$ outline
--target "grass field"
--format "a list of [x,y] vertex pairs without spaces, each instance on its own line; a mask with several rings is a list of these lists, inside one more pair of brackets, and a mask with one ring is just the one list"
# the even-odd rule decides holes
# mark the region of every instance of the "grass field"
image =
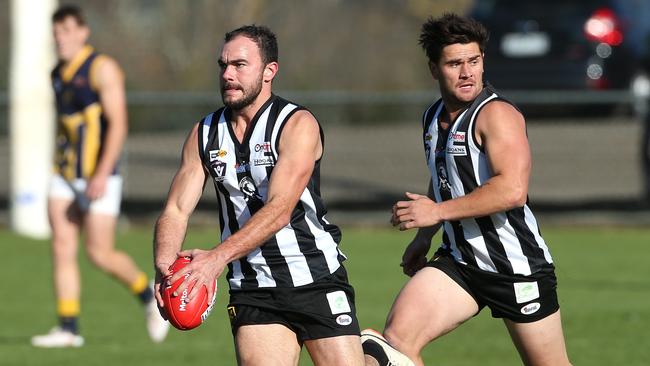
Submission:
[[[0,284],[2,302],[0,313],[0,365],[139,365],[234,365],[235,361],[225,305],[228,295],[223,281],[217,306],[206,324],[190,332],[171,331],[164,344],[153,344],[147,339],[141,308],[127,290],[90,266],[88,260],[80,252],[83,277],[83,289],[81,326],[87,344],[79,349],[52,350],[34,349],[29,344],[29,336],[47,331],[55,322],[48,243],[18,237],[6,231],[0,231],[0,247],[5,257],[5,278]],[[556,261],[560,300],[568,349],[574,365],[650,365],[650,229],[586,228],[547,228],[543,231]],[[394,297],[406,279],[397,265],[404,246],[412,234],[383,229],[350,229],[344,229],[343,249],[350,259],[346,262],[352,283],[356,287],[358,312],[362,327],[382,328],[384,320]],[[426,348],[424,354],[426,365],[521,365],[502,323],[490,317],[489,311],[483,311],[479,316]],[[133,228],[119,234],[119,246],[132,254],[141,266],[151,273],[151,228]],[[218,239],[217,231],[195,228],[188,235],[185,247],[208,247]],[[301,365],[312,365],[304,354]]]

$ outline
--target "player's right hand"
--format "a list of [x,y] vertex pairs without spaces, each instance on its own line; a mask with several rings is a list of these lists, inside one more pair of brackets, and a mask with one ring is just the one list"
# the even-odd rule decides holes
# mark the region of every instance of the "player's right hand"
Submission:
[[88,180],[87,188],[86,189],[85,194],[88,199],[92,201],[101,198],[106,192],[107,183],[108,179],[108,176],[102,175],[95,175]]
[[174,273],[171,277],[167,279],[169,283],[174,283],[179,279],[183,278],[182,282],[175,291],[175,296],[182,293],[186,290],[188,291],[187,300],[189,303],[198,293],[203,285],[208,290],[207,299],[213,299],[215,289],[213,285],[215,280],[217,280],[227,265],[223,260],[216,248],[211,250],[194,249],[186,250],[177,253],[177,257],[189,257],[192,259],[190,263]]

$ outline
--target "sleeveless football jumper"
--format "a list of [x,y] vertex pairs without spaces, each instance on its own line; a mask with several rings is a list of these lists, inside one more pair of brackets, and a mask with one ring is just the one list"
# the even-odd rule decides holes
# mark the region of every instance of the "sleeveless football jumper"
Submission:
[[[552,265],[552,259],[548,248],[540,233],[536,219],[529,207],[528,198],[525,205],[503,212],[499,212],[488,216],[444,222],[443,242],[440,250],[449,253],[456,262],[491,272],[510,274],[530,275]],[[441,130],[438,119],[444,106],[441,99],[428,108],[423,117],[423,139],[427,163],[432,179],[432,185],[436,201],[441,202],[466,195],[489,180],[493,175],[483,147],[476,142],[474,131],[477,116],[486,104],[499,100],[511,103],[498,95],[491,86],[487,84],[471,105],[456,118],[447,131]]]
[[[279,157],[278,149],[281,133],[288,119],[296,112],[304,108],[272,94],[253,118],[252,125],[241,143],[236,138],[230,122],[230,109],[224,107],[204,117],[199,124],[198,137],[200,155],[204,166],[211,176],[217,194],[222,242],[240,229],[266,202],[271,174]],[[292,213],[289,223],[264,243],[246,256],[230,263],[227,277],[232,290],[275,287],[284,288],[306,285],[335,272],[346,258],[337,248],[342,236],[338,227],[325,220],[326,208],[320,196],[320,159],[315,164],[312,175]],[[321,129],[321,143],[324,135]]]
[[[79,178],[86,179],[93,175],[102,152],[107,123],[101,107],[99,95],[93,86],[92,69],[101,55],[95,52],[91,46],[85,46],[66,67],[60,62],[51,73],[52,82],[56,98],[56,106],[58,116],[54,171],[69,181]],[[117,174],[117,168],[112,174]]]

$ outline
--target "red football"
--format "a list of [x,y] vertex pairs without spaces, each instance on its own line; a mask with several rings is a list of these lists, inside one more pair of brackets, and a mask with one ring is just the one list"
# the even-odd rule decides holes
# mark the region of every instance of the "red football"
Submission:
[[[175,327],[180,330],[190,330],[200,325],[208,316],[213,306],[216,295],[216,280],[214,284],[214,295],[210,302],[208,298],[208,292],[205,286],[202,287],[192,301],[187,302],[187,297],[188,293],[187,289],[178,296],[173,296],[173,294],[185,278],[181,278],[170,286],[166,286],[166,280],[161,287],[162,297],[164,302],[164,306],[169,322]],[[186,266],[192,260],[186,256],[178,259],[168,268],[172,274]],[[185,277],[189,276],[189,272]]]

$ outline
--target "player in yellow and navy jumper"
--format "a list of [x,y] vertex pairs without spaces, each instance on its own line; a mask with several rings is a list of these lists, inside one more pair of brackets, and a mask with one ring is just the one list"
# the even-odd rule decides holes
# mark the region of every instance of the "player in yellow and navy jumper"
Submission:
[[80,275],[77,260],[79,232],[84,231],[86,253],[93,264],[129,287],[144,305],[149,335],[154,342],[163,341],[169,325],[160,315],[147,277],[127,254],[115,249],[114,236],[121,198],[122,180],[117,171],[117,164],[127,132],[126,101],[122,69],[112,58],[97,53],[86,42],[90,33],[80,9],[74,6],[62,6],[53,15],[53,28],[59,62],[52,73],[58,117],[54,171],[51,181],[48,202],[48,213],[52,230],[53,276],[59,325],[46,334],[32,337],[32,345],[39,347],[78,347],[85,343],[78,330],[78,319],[80,311]]
[[[94,51],[91,46],[86,45],[64,69],[64,63],[60,61],[52,73],[52,82],[56,97],[56,102],[58,117],[55,165],[55,172],[62,176],[68,181],[79,178],[88,179],[94,174],[99,159],[102,152],[101,148],[104,141],[107,125],[106,117],[103,113],[97,88],[92,77],[94,69],[102,60],[103,56]],[[117,165],[112,173],[117,175]]]

